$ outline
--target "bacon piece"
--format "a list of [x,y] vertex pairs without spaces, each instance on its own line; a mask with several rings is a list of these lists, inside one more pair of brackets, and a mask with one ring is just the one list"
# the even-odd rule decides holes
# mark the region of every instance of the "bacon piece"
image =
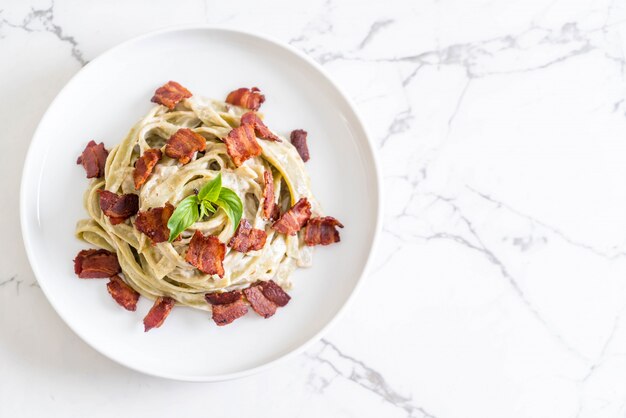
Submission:
[[169,297],[159,297],[143,320],[145,331],[146,332],[154,328],[160,327],[163,323],[176,303],[175,300]]
[[242,298],[242,292],[239,290],[232,290],[234,291],[218,293],[218,292],[205,294],[205,298],[207,302],[213,305],[223,305],[233,303]]
[[255,131],[255,134],[259,137],[267,140],[281,142],[281,139],[270,131],[269,129],[258,116],[255,112],[248,112],[243,114],[241,118],[241,124],[249,124],[253,126]]
[[111,224],[115,225],[124,222],[124,221],[137,213],[139,208],[139,197],[134,194],[124,194],[120,195],[106,190],[98,190],[100,196],[99,200],[100,206],[104,214],[109,217]]
[[246,303],[241,299],[240,299],[232,303],[220,305],[214,305],[212,308],[212,318],[218,326],[223,326],[227,325],[231,323],[235,320],[245,315],[248,311],[248,307]]
[[175,132],[168,140],[165,147],[165,154],[171,158],[178,159],[180,163],[187,164],[193,156],[196,151],[204,151],[206,148],[206,141],[204,137],[187,128],[182,128]]
[[266,297],[264,295],[259,285],[254,285],[243,290],[245,296],[255,312],[265,318],[268,318],[275,314],[277,307],[277,305]]
[[135,168],[133,172],[134,185],[136,190],[139,190],[147,180],[151,174],[154,168],[162,156],[162,152],[158,149],[147,149],[135,163]]
[[265,244],[267,236],[264,230],[256,229],[252,228],[251,224],[245,219],[241,219],[238,227],[234,235],[230,240],[228,245],[236,251],[244,253],[251,251],[256,251],[262,249]]
[[86,172],[88,178],[96,178],[104,176],[105,172],[105,165],[108,154],[108,152],[104,147],[103,143],[96,144],[95,141],[91,140],[77,160],[77,164],[82,165]]
[[125,309],[131,311],[135,311],[140,294],[123,281],[118,275],[115,275],[110,278],[110,281],[107,285],[107,290],[116,302]]
[[200,231],[196,230],[189,244],[188,250],[184,259],[206,274],[217,275],[223,278],[224,270],[222,262],[225,255],[225,244],[221,243],[216,236],[209,235],[205,237]]
[[267,220],[271,219],[273,214],[274,209],[276,208],[275,201],[273,176],[271,170],[266,170],[264,173],[263,205],[262,210],[263,218]]
[[226,145],[228,153],[237,167],[241,166],[247,159],[260,155],[262,153],[262,149],[257,142],[253,126],[249,124],[244,124],[239,127],[235,128],[223,139]]
[[265,100],[265,97],[256,86],[251,89],[247,88],[240,88],[229,93],[225,101],[230,104],[242,107],[253,110],[258,110],[261,105]]
[[274,205],[271,215],[268,219],[269,220],[275,221],[279,219],[281,215],[280,207],[278,205]]
[[160,87],[156,90],[154,95],[150,101],[156,103],[163,105],[167,107],[171,110],[183,99],[191,97],[192,93],[178,83],[174,81],[168,81],[167,83]]
[[149,237],[152,241],[153,245],[158,243],[167,241],[169,239],[170,231],[167,225],[168,221],[175,209],[173,205],[166,203],[165,207],[151,208],[144,212],[139,212],[135,221],[135,228]]
[[340,241],[339,231],[335,228],[338,227],[343,228],[344,226],[336,219],[332,217],[318,217],[309,219],[309,220],[305,228],[304,239],[307,246],[322,245],[328,245]]
[[311,206],[307,199],[302,197],[299,201],[284,213],[280,217],[272,226],[277,231],[284,234],[294,235],[304,226],[311,216]]
[[103,249],[91,249],[80,251],[74,259],[74,270],[79,278],[107,278],[121,272],[121,268],[118,261],[116,254]]
[[285,306],[291,298],[282,288],[272,280],[267,281],[262,281],[257,284],[261,289],[264,296],[272,302],[281,307]]
[[296,149],[304,162],[307,162],[310,158],[307,142],[307,132],[303,130],[299,129],[291,132],[290,138],[292,144]]

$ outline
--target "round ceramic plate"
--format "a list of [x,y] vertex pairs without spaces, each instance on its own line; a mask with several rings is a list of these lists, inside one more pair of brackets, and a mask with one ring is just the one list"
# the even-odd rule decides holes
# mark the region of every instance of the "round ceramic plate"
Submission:
[[[210,381],[239,377],[262,369],[301,350],[316,340],[344,308],[365,272],[381,220],[380,181],[372,146],[362,123],[347,98],[316,63],[290,47],[254,34],[209,27],[186,27],[156,32],[121,44],[91,62],[70,81],[51,104],[34,135],[24,168],[21,189],[21,218],[23,237],[30,262],[42,289],[60,316],[84,341],[106,356],[130,368],[153,375],[182,380]],[[308,130],[311,159],[306,165],[312,181],[312,188],[326,213],[344,222],[340,244],[316,248],[313,267],[297,270],[292,277],[291,302],[266,321],[252,312],[229,326],[217,327],[206,312],[176,306],[161,328],[144,333],[142,319],[153,303],[142,297],[135,312],[128,312],[117,305],[106,291],[106,279],[79,280],[73,272],[72,260],[78,251],[90,246],[74,237],[75,222],[87,216],[82,204],[82,195],[88,184],[83,168],[75,163],[88,140],[102,141],[109,150],[124,138],[133,124],[153,106],[150,99],[155,89],[168,80],[176,80],[197,95],[224,99],[229,91],[246,86],[259,86],[267,98],[262,108],[268,126],[286,137],[293,128]]]

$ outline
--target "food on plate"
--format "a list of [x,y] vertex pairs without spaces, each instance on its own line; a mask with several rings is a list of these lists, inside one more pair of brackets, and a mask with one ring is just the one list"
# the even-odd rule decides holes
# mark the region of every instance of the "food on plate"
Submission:
[[231,323],[235,320],[245,315],[248,311],[248,305],[241,299],[239,299],[234,302],[228,304],[214,305],[212,309],[212,318],[218,326],[222,326],[227,325]]
[[117,274],[122,270],[118,262],[117,256],[113,253],[104,249],[90,249],[88,250],[81,250],[74,259],[74,271],[78,276],[80,278],[107,278]]
[[143,321],[144,325],[144,331],[146,332],[154,328],[157,328],[161,326],[171,311],[176,302],[173,298],[167,297],[158,297],[155,301],[152,307],[146,316],[145,316]]
[[305,130],[295,130],[287,141],[270,128],[258,111],[266,99],[258,88],[240,88],[229,93],[225,101],[198,97],[177,82],[171,81],[157,89],[152,99],[157,104],[130,131],[123,141],[107,151],[103,143],[89,142],[78,160],[91,180],[83,199],[89,218],[77,222],[77,237],[99,248],[80,251],[74,260],[75,273],[81,278],[110,278],[106,288],[114,300],[126,310],[135,311],[141,295],[155,302],[143,320],[145,331],[161,326],[176,304],[210,312],[217,326],[227,325],[246,314],[249,308],[266,319],[289,302],[290,277],[295,268],[311,266],[313,246],[339,242],[339,221],[324,214],[312,192],[304,164],[309,157]]
[[267,235],[264,230],[252,228],[250,224],[246,219],[242,219],[234,235],[229,242],[228,246],[239,252],[246,253],[249,251],[257,251],[263,248],[267,239]]
[[108,156],[108,152],[104,147],[103,143],[96,144],[93,140],[89,142],[84,150],[77,160],[77,164],[82,165],[86,172],[87,178],[98,178],[104,176],[105,170],[105,164]]
[[121,306],[127,310],[131,311],[135,311],[140,294],[133,289],[122,280],[118,275],[113,275],[110,279],[109,283],[107,285],[107,289],[115,301]]
[[139,204],[139,197],[135,194],[124,194],[120,195],[106,190],[99,190],[99,202],[102,212],[109,217],[111,224],[115,225],[123,222],[138,212]]
[[339,231],[335,228],[338,227],[343,228],[343,225],[339,221],[332,217],[319,217],[309,219],[305,228],[304,236],[304,240],[307,246],[320,245],[328,245],[340,241]]
[[151,100],[152,102],[160,104],[171,110],[173,110],[180,101],[186,98],[192,97],[192,93],[175,81],[170,81],[157,89]]
[[305,225],[311,217],[311,205],[306,197],[302,197],[297,203],[284,212],[272,226],[272,228],[283,234],[294,235]]
[[303,130],[299,129],[291,132],[290,137],[291,142],[298,152],[304,162],[307,162],[310,158],[307,142],[307,137],[308,133]]
[[133,173],[133,178],[136,191],[139,190],[147,180],[151,174],[154,168],[163,155],[160,149],[146,149],[143,153],[136,161],[135,166]]
[[175,209],[173,205],[167,203],[162,207],[150,208],[145,211],[139,211],[135,221],[135,229],[136,229],[146,235],[151,241],[152,245],[168,241],[170,235],[170,231],[168,227],[169,220]]
[[265,97],[256,86],[251,88],[240,88],[230,92],[227,96],[225,102],[230,104],[244,108],[250,109],[255,111],[258,110],[261,105],[265,101]]
[[169,158],[177,159],[182,165],[187,164],[198,151],[204,151],[206,146],[206,141],[203,136],[187,128],[181,128],[176,131],[168,140],[165,146],[165,153]]

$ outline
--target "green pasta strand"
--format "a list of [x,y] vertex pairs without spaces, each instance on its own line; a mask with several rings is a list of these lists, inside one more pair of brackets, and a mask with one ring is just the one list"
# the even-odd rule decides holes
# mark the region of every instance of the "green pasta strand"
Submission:
[[[232,129],[240,124],[240,118],[246,110],[220,101],[194,96],[180,103],[173,112],[162,106],[156,106],[130,130],[126,138],[111,150],[107,159],[104,179],[93,179],[84,195],[84,205],[89,218],[77,222],[76,237],[94,246],[116,252],[126,282],[143,296],[153,299],[162,296],[172,297],[180,304],[203,310],[211,310],[203,295],[210,292],[242,289],[257,281],[272,279],[285,288],[291,287],[289,277],[296,268],[310,265],[312,250],[303,244],[302,230],[297,236],[286,236],[271,229],[271,222],[262,218],[262,207],[265,169],[274,172],[275,203],[285,208],[304,196],[311,202],[313,214],[320,215],[320,208],[310,189],[310,181],[300,157],[289,141],[274,142],[257,139],[263,151],[261,156],[249,159],[240,167],[235,167],[222,140]],[[267,234],[266,245],[260,250],[241,254],[228,248],[223,262],[225,273],[222,278],[205,274],[186,262],[184,258],[191,237],[196,230],[217,236],[221,242],[228,243],[235,230],[223,210],[218,210],[213,216],[195,223],[181,234],[182,239],[172,243],[164,242],[154,245],[148,237],[133,227],[134,218],[113,226],[100,209],[98,189],[119,193],[134,193],[139,195],[140,211],[163,206],[167,203],[175,205],[214,178],[221,171],[223,186],[235,191],[244,204],[244,217],[256,228],[265,230]],[[135,161],[147,148],[160,148],[163,152],[168,138],[180,128],[188,128],[203,136],[207,142],[205,154],[196,155],[187,165],[182,165],[164,155],[140,191],[134,189],[133,174]]]

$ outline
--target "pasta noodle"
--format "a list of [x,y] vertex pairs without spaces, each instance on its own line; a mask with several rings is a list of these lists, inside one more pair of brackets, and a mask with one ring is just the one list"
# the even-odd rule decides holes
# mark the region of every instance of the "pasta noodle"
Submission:
[[[319,206],[310,189],[310,181],[297,150],[284,138],[280,142],[258,140],[263,154],[249,159],[238,168],[234,165],[222,140],[233,128],[239,126],[241,117],[247,110],[220,101],[193,96],[181,102],[171,111],[163,106],[156,106],[132,128],[124,140],[112,149],[106,161],[104,178],[93,179],[84,195],[84,202],[89,218],[78,221],[76,233],[79,238],[96,246],[116,253],[126,283],[142,295],[152,299],[164,296],[171,297],[181,304],[204,310],[212,309],[203,296],[210,292],[235,290],[245,288],[258,281],[271,279],[284,288],[290,288],[289,276],[298,267],[310,266],[312,259],[312,249],[303,243],[303,230],[292,236],[278,233],[270,227],[271,222],[262,217],[264,171],[273,170],[275,201],[283,211],[305,196],[311,204],[314,216],[321,213]],[[213,216],[202,219],[183,231],[181,241],[154,243],[147,236],[128,223],[113,225],[100,208],[98,191],[103,189],[119,194],[136,193],[139,197],[139,210],[144,211],[170,203],[175,206],[183,199],[217,176],[221,172],[223,186],[234,190],[243,203],[243,217],[255,228],[263,230],[267,233],[267,242],[261,250],[242,253],[227,247],[223,264],[225,272],[223,277],[205,274],[185,261],[185,252],[195,231],[217,236],[222,243],[228,243],[235,231],[235,226],[220,208]],[[163,156],[144,185],[137,192],[133,182],[134,162],[149,148],[163,148],[168,138],[180,128],[189,128],[206,139],[206,152],[197,153],[188,164],[182,165],[176,160]]]

